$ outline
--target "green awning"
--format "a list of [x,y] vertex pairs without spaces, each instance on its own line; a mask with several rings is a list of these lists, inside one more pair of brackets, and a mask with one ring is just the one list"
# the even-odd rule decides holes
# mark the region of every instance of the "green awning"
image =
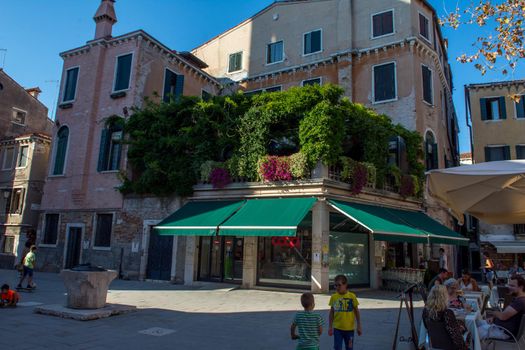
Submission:
[[400,242],[421,243],[428,243],[428,235],[420,230],[411,226],[395,214],[397,210],[379,206],[368,205],[335,200],[328,200],[328,204],[339,212],[353,220],[370,231],[373,235],[375,240]]
[[333,200],[328,200],[329,204],[335,209],[358,223],[369,230],[373,235],[375,240],[388,241],[397,241],[415,243],[431,243],[461,245],[468,245],[468,239],[453,231],[421,212],[398,209]]
[[158,224],[153,228],[161,235],[183,235],[212,236],[216,234],[219,225],[225,221],[237,211],[246,201],[196,201],[188,203]]
[[241,209],[225,222],[219,226],[219,235],[226,236],[296,236],[296,231],[298,226],[314,204],[317,198],[283,198],[261,199],[249,199]]

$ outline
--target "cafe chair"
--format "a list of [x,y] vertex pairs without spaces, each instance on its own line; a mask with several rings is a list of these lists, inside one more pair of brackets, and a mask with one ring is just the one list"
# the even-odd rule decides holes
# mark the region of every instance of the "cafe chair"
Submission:
[[488,302],[490,298],[489,296],[485,295],[483,295],[482,298],[482,305],[480,310],[480,314],[483,316],[484,315],[486,311],[488,306]]
[[455,350],[455,348],[452,339],[446,330],[444,321],[436,321],[429,319],[426,322],[427,329],[429,342],[429,350]]
[[487,338],[482,341],[488,346],[492,344],[492,349],[495,350],[498,343],[502,343],[509,344],[509,343],[516,344],[518,350],[525,349],[524,343],[525,329],[525,315],[522,315],[522,317],[517,335],[515,336],[508,330],[500,326],[494,325],[492,326],[497,327],[504,331],[506,334],[510,335],[510,339],[503,339]]

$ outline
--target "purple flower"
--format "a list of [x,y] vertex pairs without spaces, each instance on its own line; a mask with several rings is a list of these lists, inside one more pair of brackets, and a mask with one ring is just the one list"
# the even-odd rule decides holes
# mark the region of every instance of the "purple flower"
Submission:
[[261,163],[260,170],[262,177],[265,181],[288,181],[292,180],[292,176],[287,158],[274,156],[269,156],[265,161]]
[[209,181],[213,186],[215,188],[223,188],[230,183],[231,183],[231,178],[229,173],[228,170],[218,167],[220,168],[214,168],[211,172],[209,177]]

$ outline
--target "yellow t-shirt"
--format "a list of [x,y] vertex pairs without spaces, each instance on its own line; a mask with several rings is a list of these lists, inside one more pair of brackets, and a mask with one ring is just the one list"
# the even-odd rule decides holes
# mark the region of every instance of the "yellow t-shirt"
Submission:
[[329,304],[333,309],[334,311],[333,328],[346,331],[355,329],[355,315],[354,310],[359,304],[355,294],[348,291],[344,294],[335,293],[330,299]]

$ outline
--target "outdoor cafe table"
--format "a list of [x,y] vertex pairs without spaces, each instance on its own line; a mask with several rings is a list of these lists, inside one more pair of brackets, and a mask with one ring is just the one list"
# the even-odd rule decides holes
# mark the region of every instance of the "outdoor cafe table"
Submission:
[[[472,341],[472,350],[481,350],[481,343],[478,331],[476,324],[476,319],[482,319],[480,312],[479,311],[468,313],[469,314],[461,313],[455,313],[458,320],[463,320],[465,323],[467,329],[471,335]],[[427,334],[427,330],[424,324],[423,320],[421,320],[419,334],[418,344],[420,347],[425,346],[426,342]]]

